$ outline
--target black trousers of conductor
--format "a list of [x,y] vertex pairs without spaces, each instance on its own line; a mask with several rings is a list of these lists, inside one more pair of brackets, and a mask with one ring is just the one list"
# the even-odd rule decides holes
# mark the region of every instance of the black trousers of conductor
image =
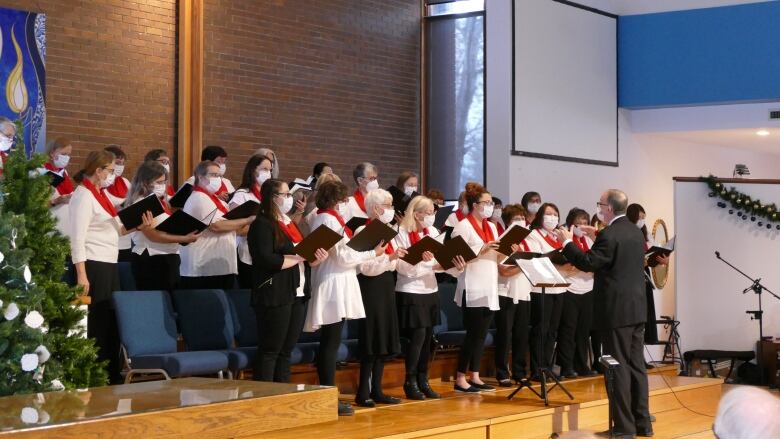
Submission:
[[493,317],[494,312],[486,307],[470,307],[466,306],[466,293],[464,289],[461,305],[463,314],[463,323],[466,334],[461,348],[458,355],[458,359],[457,372],[465,374],[469,371],[474,372],[479,372],[486,337]]
[[87,336],[95,340],[95,344],[98,349],[98,360],[108,360],[108,372],[110,384],[118,384],[122,382],[120,371],[120,344],[116,319],[112,299],[113,292],[120,290],[119,274],[117,264],[86,260],[85,269],[90,286],[89,294],[91,298],[91,303],[88,307]]
[[593,317],[593,293],[589,292],[582,294],[576,294],[568,291],[563,294],[563,310],[559,329],[558,346],[558,361],[563,371],[573,370],[581,374],[590,370],[588,346]]
[[[530,301],[520,301],[515,304],[511,298],[500,296],[499,300],[500,310],[495,314],[496,328],[495,355],[496,379],[501,380],[510,379],[519,380],[526,377],[526,355],[529,345]],[[511,374],[509,365],[510,349],[511,351]]]
[[279,306],[272,306],[256,305],[254,309],[257,317],[258,349],[253,370],[253,379],[259,381],[270,381],[284,383],[290,383],[290,368],[291,354],[303,329],[306,310],[306,303],[303,297],[295,299],[292,303]]
[[602,331],[603,354],[611,356],[621,364],[615,371],[613,403],[615,409],[614,418],[614,432],[629,434],[635,434],[637,430],[652,430],[649,411],[648,392],[648,380],[643,352],[644,340],[644,323],[630,326],[610,329]]

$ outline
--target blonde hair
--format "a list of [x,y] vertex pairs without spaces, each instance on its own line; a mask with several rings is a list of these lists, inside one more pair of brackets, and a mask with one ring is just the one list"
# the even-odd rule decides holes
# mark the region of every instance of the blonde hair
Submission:
[[418,231],[416,219],[414,217],[414,213],[423,211],[429,208],[433,208],[433,201],[429,198],[421,195],[413,198],[408,205],[403,218],[400,223],[401,227],[410,232]]
[[342,181],[338,175],[330,173],[331,174],[323,174],[318,178],[314,189],[317,190],[323,183],[328,182],[342,182]]
[[102,150],[100,151],[93,151],[88,154],[83,168],[75,174],[73,178],[77,183],[81,183],[85,178],[93,176],[98,169],[103,169],[114,163],[115,155],[108,151]]
[[392,196],[389,192],[385,190],[380,188],[369,192],[365,198],[365,206],[367,212],[371,212],[375,206],[383,204],[387,202],[392,202]]

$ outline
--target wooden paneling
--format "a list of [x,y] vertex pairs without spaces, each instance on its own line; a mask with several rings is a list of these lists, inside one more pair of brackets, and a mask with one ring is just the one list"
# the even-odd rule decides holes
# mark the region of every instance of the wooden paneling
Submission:
[[195,165],[199,162],[203,139],[203,57],[204,18],[203,0],[179,0],[179,75],[178,126],[178,143],[176,152],[178,179],[180,183],[191,175]]

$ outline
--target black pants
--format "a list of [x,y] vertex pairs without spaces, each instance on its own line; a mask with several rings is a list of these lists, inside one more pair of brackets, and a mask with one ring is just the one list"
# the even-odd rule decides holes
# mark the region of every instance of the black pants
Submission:
[[260,381],[269,381],[286,383],[290,382],[290,361],[291,353],[296,344],[302,330],[306,312],[305,301],[301,298],[296,298],[294,302],[286,305],[272,307],[260,306],[255,307],[259,343],[253,373],[253,379]]
[[648,381],[643,353],[644,329],[644,323],[631,326],[611,329],[602,332],[602,341],[604,354],[613,356],[621,365],[613,372],[615,373],[613,403],[615,408],[614,419],[614,431],[631,434],[636,433],[636,429],[647,430],[652,429],[650,420],[648,396]]
[[138,290],[154,290],[171,291],[179,288],[180,282],[180,256],[176,254],[149,255],[148,251],[144,250],[142,254],[133,254],[131,264],[132,272],[136,282],[136,286]]
[[467,307],[465,299],[465,290],[462,304],[463,322],[466,333],[463,344],[458,355],[458,360],[457,371],[464,374],[470,371],[475,372],[479,372],[482,356],[484,349],[484,344],[493,315],[493,311],[485,307]]
[[119,348],[120,344],[115,313],[111,297],[113,292],[120,290],[119,276],[117,264],[93,261],[87,260],[85,264],[86,275],[90,285],[89,295],[92,301],[88,308],[87,336],[95,340],[95,344],[98,349],[98,359],[102,361],[108,361],[108,368],[109,382],[114,385],[122,382],[120,371],[121,366],[119,357],[120,353]]
[[[532,373],[536,373],[538,367],[552,367],[552,358],[563,308],[563,294],[544,294],[544,312],[542,315],[541,308],[542,308],[541,293],[531,293],[531,319],[530,352]],[[542,358],[538,358],[541,350]]]
[[118,255],[118,262],[126,262],[130,263],[134,254],[132,251],[132,247],[127,249],[123,249],[119,250]]
[[246,264],[238,260],[238,279],[239,287],[243,289],[252,289],[252,267],[250,264]]
[[593,317],[593,293],[576,294],[567,291],[563,296],[563,310],[559,329],[558,346],[558,358],[561,369],[566,371],[573,370],[579,373],[590,371],[588,345]]
[[378,356],[371,356],[361,360],[360,369],[359,383],[356,396],[358,400],[365,400],[374,397],[383,396],[382,380],[385,361],[385,358]]
[[654,301],[654,288],[652,283],[646,276],[645,281],[645,293],[647,304],[647,314],[645,328],[644,340],[645,344],[659,344],[658,331],[656,320],[656,313]]
[[234,289],[236,286],[236,277],[233,273],[228,275],[208,276],[191,277],[181,276],[180,281],[181,289],[221,289],[225,290]]
[[[512,378],[518,380],[526,376],[526,355],[529,345],[530,301],[521,301],[515,304],[511,298],[505,297],[499,297],[500,310],[496,314],[496,332],[495,355],[496,379],[501,380]],[[512,354],[510,374],[509,362],[510,349]]]
[[333,386],[335,385],[336,366],[338,350],[341,343],[341,335],[344,323],[343,319],[342,321],[320,327],[320,342],[317,357],[317,368],[320,385]]
[[430,356],[433,331],[433,327],[423,327],[421,328],[410,328],[406,330],[407,336],[410,340],[405,359],[405,368],[407,377],[416,376],[418,374],[428,374],[428,364]]

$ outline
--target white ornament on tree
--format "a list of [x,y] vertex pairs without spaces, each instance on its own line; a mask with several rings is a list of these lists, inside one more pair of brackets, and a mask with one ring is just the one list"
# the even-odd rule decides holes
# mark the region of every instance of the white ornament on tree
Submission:
[[6,309],[5,308],[4,315],[5,319],[10,321],[14,319],[19,315],[20,311],[18,307],[15,303],[11,302]]
[[43,316],[39,312],[35,311],[30,311],[27,315],[24,320],[25,324],[29,327],[33,329],[39,328],[43,324],[44,320]]
[[31,284],[30,283],[32,279],[32,276],[29,266],[25,265],[23,275],[24,279],[27,284]]
[[21,366],[23,371],[29,372],[34,370],[37,368],[39,361],[38,355],[33,353],[31,354],[24,354],[21,359]]
[[1,264],[4,260],[4,255],[1,251],[0,253],[0,262]]
[[39,360],[40,363],[44,363],[49,359],[51,355],[47,348],[43,345],[39,345],[35,350],[35,352],[38,356]]
[[20,417],[23,423],[29,424],[33,424],[38,423],[39,417],[38,412],[35,408],[31,407],[26,407],[22,409]]
[[63,390],[65,389],[65,387],[59,379],[53,379],[50,384],[52,389],[56,391]]

